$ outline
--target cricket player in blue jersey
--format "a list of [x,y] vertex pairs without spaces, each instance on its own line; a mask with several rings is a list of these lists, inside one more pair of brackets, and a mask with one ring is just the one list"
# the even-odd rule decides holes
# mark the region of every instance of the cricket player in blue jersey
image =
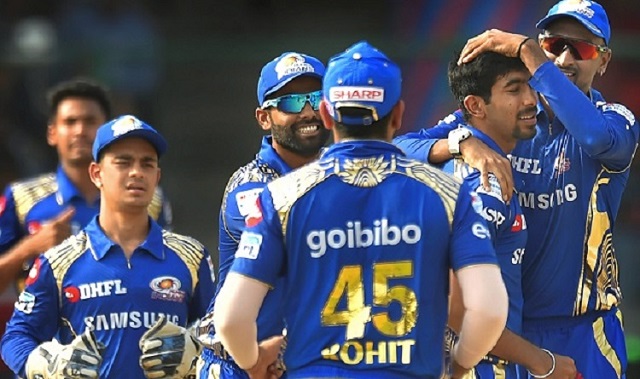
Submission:
[[448,272],[452,267],[463,291],[465,312],[460,339],[453,349],[454,377],[458,378],[477,363],[495,344],[505,324],[507,311],[507,298],[486,224],[480,215],[481,201],[467,185],[428,165],[406,158],[390,141],[401,125],[404,103],[401,99],[401,74],[397,64],[363,40],[330,60],[323,81],[323,99],[320,110],[323,122],[332,132],[336,143],[325,151],[319,160],[271,182],[261,194],[241,239],[231,270],[216,300],[214,311],[215,328],[227,350],[239,366],[250,370],[254,377],[264,377],[278,352],[257,343],[256,318],[264,297],[284,274],[283,304],[288,342],[284,355],[288,378],[440,378],[443,370],[443,341],[448,305]]
[[[497,30],[491,30],[469,40],[462,52],[460,63],[470,62],[483,51],[493,51],[522,60],[532,76],[530,83],[540,96],[536,114],[537,132],[532,140],[520,142],[513,151],[510,161],[518,199],[526,217],[529,236],[523,263],[523,336],[538,346],[574,359],[579,372],[586,378],[625,378],[627,360],[621,313],[618,306],[622,298],[612,232],[640,132],[639,126],[633,114],[623,105],[608,102],[591,85],[596,74],[603,75],[611,58],[609,22],[604,7],[593,1],[560,1],[536,24],[542,31],[537,40]],[[435,142],[460,123],[461,113],[457,112],[442,121],[440,127],[411,134],[395,141],[410,155],[437,162],[453,152],[460,153],[471,165],[488,167],[486,161],[499,162],[494,153],[475,138],[450,133],[447,141]],[[481,156],[489,157],[480,162],[476,158]],[[523,120],[534,116],[522,115]]]
[[[488,224],[509,298],[509,314],[505,330],[490,355],[474,368],[475,379],[519,379],[517,363],[535,375],[544,375],[555,365],[554,375],[549,378],[575,379],[577,371],[571,358],[555,355],[547,350],[538,348],[522,338],[522,313],[523,303],[521,269],[527,238],[527,223],[516,197],[512,197],[509,202],[503,201],[500,184],[492,173],[489,178],[491,187],[488,191],[482,186],[480,172],[463,161],[459,155],[444,164],[443,170],[464,179],[481,198],[483,205],[482,215]],[[536,131],[536,119],[528,116],[536,114],[537,95],[528,82],[531,76],[521,60],[492,52],[484,52],[468,63],[458,65],[457,58],[450,62],[448,75],[450,88],[464,115],[465,123],[460,124],[456,132],[469,133],[505,158],[515,147],[518,141],[534,138]],[[453,285],[449,324],[455,331],[459,330],[460,310],[456,306],[459,295],[457,285]]]
[[[38,255],[61,242],[87,225],[99,211],[100,201],[100,192],[90,180],[88,167],[92,160],[91,148],[97,129],[111,118],[111,105],[106,90],[97,83],[84,79],[74,79],[59,84],[50,90],[47,97],[49,116],[46,141],[57,150],[59,161],[58,171],[10,184],[0,196],[0,292],[8,287],[21,272],[28,273],[29,266]],[[165,201],[161,190],[157,189],[148,210],[150,215],[164,226],[169,227],[171,217],[169,203]],[[17,285],[19,293],[24,287],[24,278],[20,277]]]
[[[224,192],[219,219],[219,265],[217,288],[219,292],[232,265],[246,218],[250,217],[259,194],[269,182],[317,158],[320,150],[328,140],[329,131],[322,125],[318,110],[322,97],[322,78],[325,68],[321,61],[311,56],[294,52],[287,52],[268,62],[262,69],[257,85],[258,107],[255,113],[256,119],[263,130],[270,132],[270,136],[263,137],[261,147],[255,159],[239,169],[231,177]],[[199,378],[205,379],[210,378],[214,379],[248,378],[248,374],[238,366],[226,352],[212,329],[214,298],[209,307],[209,312],[202,322],[200,328],[204,333],[199,338],[204,345],[199,370]],[[260,340],[282,334],[284,324],[281,306],[283,289],[277,284],[265,299],[258,320],[258,336]]]
[[2,357],[16,374],[27,379],[48,378],[183,378],[190,373],[194,374],[199,345],[185,326],[203,316],[215,289],[207,260],[208,252],[198,241],[162,229],[147,213],[160,178],[159,158],[166,149],[166,141],[152,127],[132,116],[122,116],[99,127],[92,149],[94,161],[89,166],[91,180],[101,191],[100,213],[81,231],[39,257],[31,271],[26,289],[21,293],[1,344]]

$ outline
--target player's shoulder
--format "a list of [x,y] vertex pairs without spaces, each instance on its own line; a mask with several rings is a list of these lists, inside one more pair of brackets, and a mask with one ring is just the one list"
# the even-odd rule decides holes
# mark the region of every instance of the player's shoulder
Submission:
[[57,191],[58,185],[55,173],[46,173],[38,176],[16,181],[9,185],[10,190],[15,198],[22,198],[27,196],[39,198],[49,195]]
[[52,267],[54,267],[62,263],[68,266],[84,253],[88,250],[90,242],[85,230],[69,237],[59,244],[51,248],[43,254]]
[[203,244],[194,238],[189,236],[183,235],[167,230],[163,230],[162,236],[163,238],[163,244],[169,248],[182,258],[193,259],[199,261],[205,257],[206,248]]
[[254,159],[245,165],[237,169],[231,176],[225,189],[225,195],[233,191],[238,187],[252,183],[267,183],[280,176],[277,170],[270,166],[266,163],[258,159]]
[[278,208],[286,203],[292,203],[296,201],[314,187],[328,178],[335,172],[332,170],[333,164],[333,159],[322,159],[303,166],[291,172],[268,183],[267,187],[272,196],[274,202],[274,206]]
[[445,188],[456,193],[457,194],[462,183],[461,179],[449,174],[434,166],[427,163],[406,157],[398,157],[397,162],[397,170],[403,174],[431,188]]

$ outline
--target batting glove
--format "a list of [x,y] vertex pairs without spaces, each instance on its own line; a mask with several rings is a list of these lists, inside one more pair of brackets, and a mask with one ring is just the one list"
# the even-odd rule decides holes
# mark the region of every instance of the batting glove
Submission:
[[193,335],[186,329],[168,321],[164,315],[161,315],[157,321],[141,338],[139,342],[139,346],[142,352],[139,363],[144,372],[145,377],[149,379],[182,379],[189,375],[194,375],[196,358],[200,354],[201,346]]
[[98,378],[100,366],[102,362],[102,358],[101,354],[104,349],[104,345],[96,341],[95,335],[87,328],[83,334],[76,336],[74,340],[68,345],[62,345],[58,341],[54,340],[41,344],[28,356],[25,368],[27,379],[91,379]]

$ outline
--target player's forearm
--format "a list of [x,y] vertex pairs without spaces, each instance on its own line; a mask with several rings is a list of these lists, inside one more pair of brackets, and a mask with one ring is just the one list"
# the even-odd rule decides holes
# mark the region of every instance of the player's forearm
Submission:
[[520,336],[505,328],[500,338],[491,353],[501,358],[521,365],[531,372],[548,372],[552,364],[550,356],[539,348]]
[[435,143],[434,143],[430,151],[429,150],[428,162],[435,164],[445,162],[453,157],[449,151],[447,139],[440,139]]
[[465,311],[460,333],[460,338],[454,349],[454,359],[463,367],[470,368],[476,365],[484,355],[488,353],[496,344],[505,326],[508,312],[508,297],[498,266],[489,264],[467,267],[459,270],[456,274],[463,296]]

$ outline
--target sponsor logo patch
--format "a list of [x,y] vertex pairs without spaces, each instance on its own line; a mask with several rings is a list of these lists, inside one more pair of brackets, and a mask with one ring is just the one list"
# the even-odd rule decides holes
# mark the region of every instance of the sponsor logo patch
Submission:
[[352,101],[361,101],[376,102],[380,103],[384,102],[384,88],[378,87],[365,87],[346,86],[342,87],[334,87],[330,88],[329,99],[332,102],[337,102],[341,101],[345,102]]
[[151,297],[152,299],[156,299],[177,302],[183,302],[186,296],[185,292],[181,290],[181,284],[180,280],[174,277],[170,276],[162,276],[153,279],[150,283],[150,287],[153,291]]
[[237,250],[235,254],[235,258],[245,258],[254,260],[257,259],[260,249],[262,241],[262,235],[250,232],[245,232],[241,235],[241,239]]
[[31,314],[35,305],[36,299],[35,295],[32,294],[25,291],[23,291],[19,296],[18,300],[16,301],[15,306],[16,310],[20,311],[26,314]]
[[79,302],[77,301],[114,295],[123,295],[127,293],[127,288],[124,287],[120,278],[115,280],[110,280],[98,282],[86,283],[75,286],[68,286],[63,289],[63,293],[66,299],[72,303]]
[[141,129],[142,125],[140,121],[136,118],[132,116],[126,116],[114,123],[111,128],[113,132],[113,136],[116,137],[137,129]]

